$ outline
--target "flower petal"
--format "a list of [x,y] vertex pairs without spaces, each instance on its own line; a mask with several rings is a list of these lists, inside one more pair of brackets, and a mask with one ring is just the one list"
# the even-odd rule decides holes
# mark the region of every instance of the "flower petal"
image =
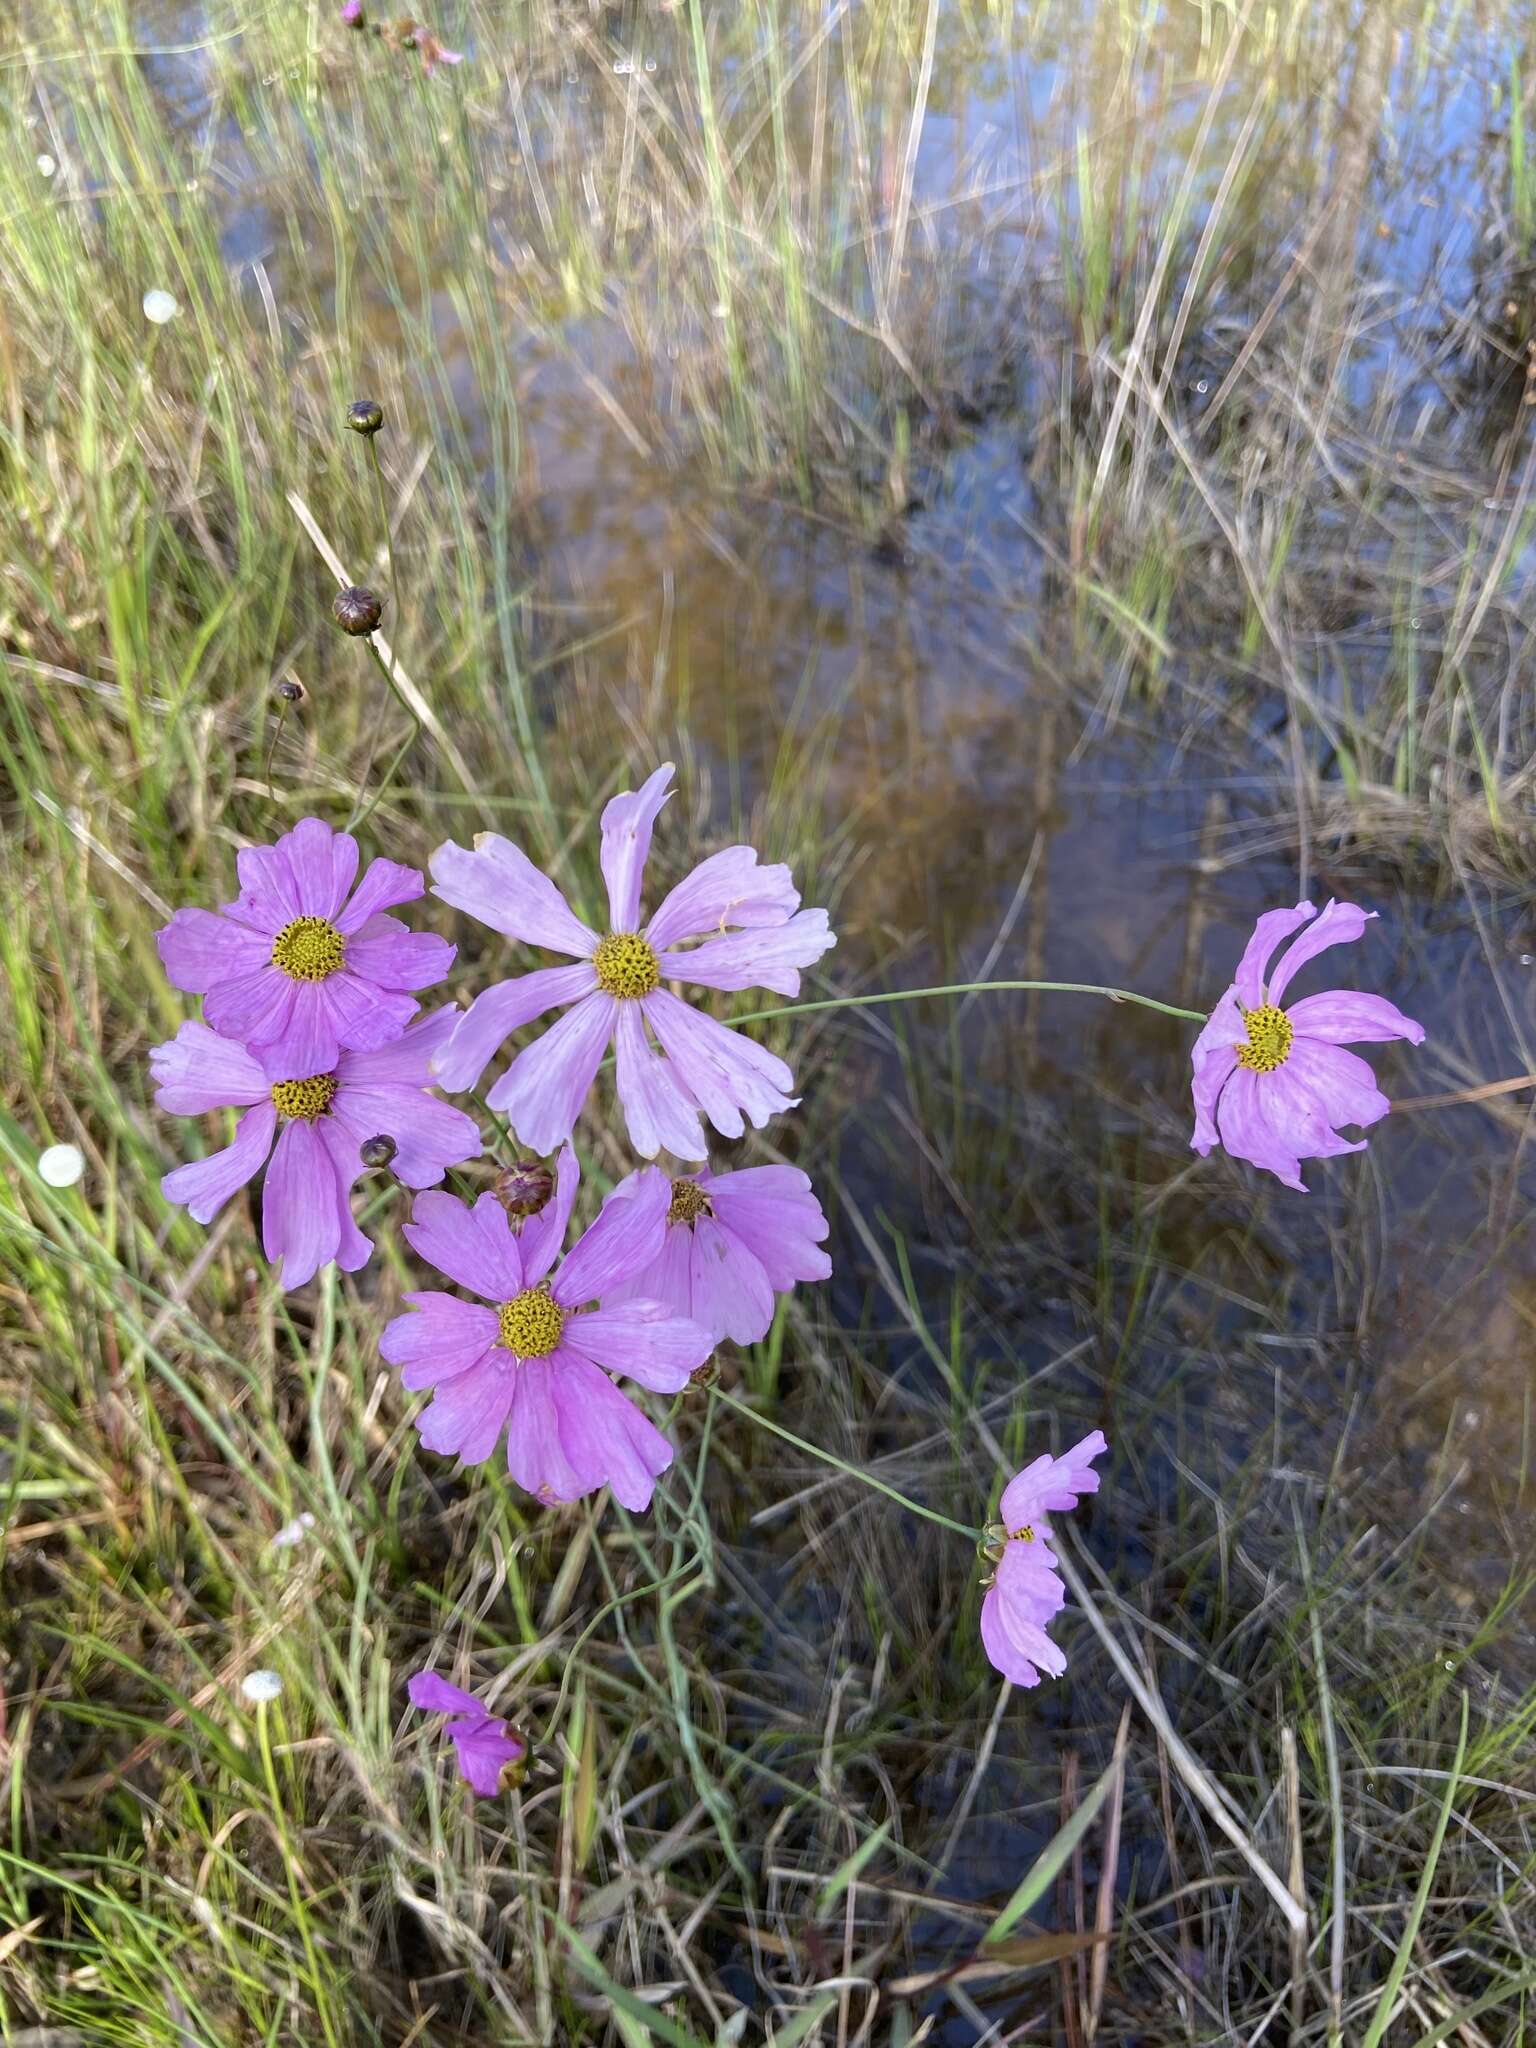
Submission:
[[347,973],[386,990],[421,990],[446,978],[456,956],[457,947],[433,932],[410,930],[396,920],[382,917],[371,923],[368,931],[348,941],[346,952]]
[[248,1106],[269,1097],[269,1084],[261,1067],[243,1045],[220,1036],[201,1023],[189,1020],[181,1025],[174,1038],[151,1049],[150,1074],[157,1088],[157,1106],[174,1115],[192,1115],[233,1105]]
[[499,1322],[493,1309],[440,1291],[428,1290],[407,1294],[404,1299],[415,1312],[397,1317],[386,1326],[379,1339],[380,1356],[402,1369],[402,1385],[413,1391],[429,1387],[478,1366],[499,1343]]
[[1107,1442],[1101,1430],[1094,1430],[1058,1457],[1044,1453],[1011,1479],[1000,1500],[999,1518],[1010,1533],[1037,1523],[1046,1512],[1071,1510],[1080,1498],[1099,1491],[1100,1475],[1092,1469],[1092,1461],[1107,1452]]
[[270,1151],[276,1122],[276,1111],[269,1100],[250,1109],[238,1122],[235,1138],[229,1146],[201,1160],[190,1162],[164,1175],[160,1189],[167,1201],[186,1206],[195,1221],[209,1224],[227,1200],[257,1173]]
[[339,1087],[330,1112],[358,1147],[374,1136],[389,1136],[398,1148],[390,1166],[396,1179],[412,1188],[432,1187],[441,1181],[446,1170],[478,1156],[482,1148],[480,1129],[474,1118],[420,1089],[398,1086],[360,1086],[347,1078]]
[[1285,938],[1316,915],[1314,906],[1305,901],[1290,909],[1277,909],[1264,913],[1259,917],[1241,958],[1233,983],[1237,1000],[1245,1011],[1259,1006],[1265,1001],[1264,978],[1269,958]]
[[1289,1007],[1287,1014],[1298,1036],[1339,1044],[1386,1041],[1401,1038],[1417,1045],[1425,1041],[1424,1027],[1401,1012],[1394,1004],[1379,995],[1334,989],[1304,998]]
[[520,1239],[526,1286],[535,1286],[545,1277],[562,1247],[580,1180],[580,1168],[573,1148],[567,1143],[562,1148],[557,1161],[554,1192],[545,1208],[523,1222]]
[[775,1292],[787,1292],[798,1283],[829,1278],[832,1262],[819,1243],[829,1235],[827,1221],[806,1174],[788,1165],[770,1165],[700,1178],[720,1226],[751,1252],[762,1265]]
[[698,1323],[676,1315],[667,1305],[655,1300],[637,1299],[571,1316],[567,1319],[560,1345],[610,1372],[630,1378],[655,1391],[679,1392],[714,1350],[714,1335]]
[[692,1314],[715,1338],[726,1337],[745,1345],[760,1340],[771,1325],[774,1312],[774,1290],[762,1262],[739,1236],[708,1216],[701,1215],[692,1227],[689,1262]]
[[213,912],[195,907],[177,910],[168,923],[156,933],[156,943],[165,973],[175,987],[188,992],[205,993],[226,983],[249,976],[270,963],[271,941],[268,936]]
[[262,846],[242,848],[236,854],[236,865],[241,891],[236,903],[226,907],[229,913],[244,918],[270,937],[302,913],[297,886],[285,853],[276,847]]
[[1336,944],[1357,941],[1363,934],[1366,923],[1375,917],[1376,913],[1367,913],[1357,906],[1330,900],[1313,924],[1290,944],[1275,966],[1268,985],[1268,999],[1274,1004],[1281,1004],[1285,990],[1300,968],[1323,951]]
[[336,920],[359,867],[359,848],[355,839],[328,826],[323,820],[311,817],[303,819],[277,841],[274,852],[285,856],[293,877],[301,914]]
[[597,948],[597,936],[575,917],[560,890],[516,845],[497,834],[479,834],[472,852],[449,841],[435,851],[430,860],[434,895],[508,937],[580,958],[590,958]]
[[1228,1153],[1274,1173],[1287,1185],[1301,1192],[1308,1192],[1299,1171],[1299,1156],[1286,1135],[1276,1128],[1269,1117],[1261,1080],[1266,1080],[1245,1066],[1238,1066],[1223,1090],[1216,1107],[1216,1118],[1221,1144]]
[[690,1161],[707,1158],[707,1143],[697,1111],[669,1063],[653,1052],[646,1039],[641,1006],[632,1002],[619,1003],[615,1034],[616,1062],[616,1088],[631,1145],[642,1158],[652,1159],[663,1147]]
[[1246,1042],[1246,1028],[1234,988],[1229,988],[1217,1003],[1191,1050],[1195,1127],[1190,1146],[1203,1157],[1217,1144],[1216,1108],[1221,1093],[1236,1066],[1236,1048]]
[[510,1412],[523,1375],[504,1348],[491,1351],[468,1370],[454,1374],[439,1384],[433,1400],[415,1420],[420,1440],[424,1447],[444,1455],[457,1455],[467,1467],[483,1463],[493,1455]]
[[522,1251],[503,1208],[492,1192],[481,1193],[472,1207],[446,1192],[418,1196],[403,1234],[421,1258],[461,1286],[493,1303],[507,1302],[524,1289]]
[[269,1262],[281,1262],[281,1285],[286,1292],[306,1283],[322,1266],[334,1260],[341,1234],[338,1211],[344,1202],[330,1157],[309,1122],[290,1119],[279,1136],[267,1174],[263,1195],[263,1247]]
[[[501,1789],[501,1774],[507,1763],[521,1763],[527,1752],[526,1744],[508,1730],[504,1721],[479,1714],[471,1723],[450,1724],[447,1731],[454,1744],[460,1775],[474,1793],[482,1797],[495,1796]],[[442,61],[459,62],[456,53],[440,52]]]
[[512,1400],[507,1435],[507,1462],[512,1478],[529,1493],[546,1502],[574,1500],[602,1485],[602,1475],[578,1441],[584,1459],[580,1466],[574,1464],[564,1445],[554,1391],[557,1377],[570,1361],[558,1349],[547,1358],[522,1362],[514,1371]]
[[344,1048],[335,1067],[341,1083],[367,1086],[400,1085],[422,1088],[433,1085],[435,1060],[450,1040],[461,1013],[451,1003],[413,1019],[399,1035],[382,1046],[368,1049]]
[[652,1166],[633,1173],[608,1195],[596,1220],[583,1233],[557,1271],[550,1291],[556,1303],[569,1310],[603,1297],[609,1288],[628,1280],[657,1256],[663,1242],[671,1188],[665,1176]]
[[734,1032],[660,988],[642,1000],[647,1018],[685,1086],[717,1130],[729,1137],[742,1135],[742,1113],[759,1129],[776,1115],[796,1106],[798,1099],[787,1092],[793,1085],[793,1075],[783,1062],[743,1034]]
[[1038,1685],[1042,1671],[1056,1677],[1065,1672],[1067,1659],[1041,1628],[1019,1613],[995,1583],[983,1598],[980,1623],[984,1649],[995,1668],[1012,1683],[1028,1689]]
[[458,1018],[451,1038],[433,1061],[438,1084],[453,1093],[474,1088],[488,1062],[509,1035],[552,1007],[573,1002],[597,989],[596,975],[589,963],[583,961],[566,967],[541,970],[486,988]]
[[553,1398],[559,1420],[560,1440],[573,1469],[583,1475],[582,1493],[606,1482],[624,1507],[636,1513],[649,1507],[656,1477],[672,1463],[673,1448],[635,1405],[597,1367],[562,1346],[551,1358]]
[[1372,1069],[1363,1058],[1343,1048],[1318,1040],[1296,1039],[1285,1062],[1272,1078],[1300,1085],[1317,1105],[1329,1138],[1340,1124],[1369,1127],[1390,1112],[1390,1100],[1378,1088]]
[[360,1271],[371,1259],[374,1244],[358,1227],[351,1210],[350,1195],[352,1188],[364,1169],[356,1143],[345,1129],[333,1116],[322,1116],[314,1127],[331,1159],[341,1200],[337,1212],[340,1230],[334,1261],[342,1271]]
[[521,1142],[547,1156],[569,1137],[614,1030],[616,1000],[600,992],[580,999],[544,1034],[521,1051],[487,1096],[490,1107],[506,1114]]
[[[351,899],[334,914],[333,921],[342,933],[359,936],[368,920],[388,908],[419,899],[425,893],[425,878],[418,869],[380,857],[371,861]],[[424,984],[401,984],[415,987]],[[349,961],[353,951],[348,947]]]
[[837,943],[824,909],[801,910],[788,922],[773,929],[746,931],[715,939],[681,952],[664,952],[658,957],[662,976],[728,991],[738,991],[760,987],[791,997],[800,994],[800,969],[812,964]]
[[663,899],[645,934],[658,951],[683,939],[732,929],[751,929],[781,925],[793,915],[801,900],[785,865],[760,865],[754,848],[738,844],[719,851],[701,863]]
[[407,1683],[407,1693],[412,1705],[420,1710],[470,1714],[481,1719],[486,1718],[486,1710],[474,1695],[448,1681],[432,1670],[413,1674]]
[[299,985],[268,964],[232,980],[219,983],[206,993],[204,1008],[205,1021],[223,1036],[240,1040],[253,1049],[280,1039],[287,1030]]
[[671,793],[670,787],[675,771],[672,763],[666,763],[652,774],[637,792],[618,794],[607,803],[602,814],[600,864],[608,890],[611,930],[631,934],[639,929],[642,884],[655,818]]

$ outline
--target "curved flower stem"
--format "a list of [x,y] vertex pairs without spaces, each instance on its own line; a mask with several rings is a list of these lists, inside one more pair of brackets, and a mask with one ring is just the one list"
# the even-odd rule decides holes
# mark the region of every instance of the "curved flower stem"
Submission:
[[978,1544],[984,1540],[983,1532],[954,1520],[912,1499],[864,1470],[813,1444],[766,1417],[735,1396],[717,1387],[713,1391],[715,1397],[757,1424],[811,1456],[836,1468],[848,1476],[894,1500],[910,1512],[933,1522]]
[[1029,991],[1072,993],[1100,996],[1116,1003],[1132,1003],[1171,1017],[1205,1023],[1208,1014],[1165,1003],[1134,991],[1094,984],[1037,980],[990,980],[977,982],[888,991],[859,996],[842,996],[777,1006],[730,1019],[731,1028],[784,1016],[848,1008],[867,1007],[927,998],[962,996],[982,992]]
[[[390,643],[390,659],[386,665],[370,632],[365,643],[390,688],[412,719],[412,730],[391,761],[372,799],[360,810],[362,794],[371,774],[384,719],[383,704],[376,720],[354,810],[346,828],[350,831],[364,824],[384,797],[401,762],[420,735],[421,723],[399,689],[395,675],[396,654],[394,639]],[[400,590],[393,549],[392,532],[385,481],[373,434],[366,437],[367,451],[374,479],[376,500],[384,537],[389,576],[389,591],[396,608],[396,636],[401,615]]]

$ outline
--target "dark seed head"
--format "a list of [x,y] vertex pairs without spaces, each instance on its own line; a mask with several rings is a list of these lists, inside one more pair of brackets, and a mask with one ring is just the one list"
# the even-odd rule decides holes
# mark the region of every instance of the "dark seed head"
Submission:
[[283,704],[291,706],[301,703],[306,695],[303,685],[296,679],[290,677],[276,684],[274,694]]
[[718,1384],[720,1377],[720,1367],[717,1357],[713,1355],[692,1373],[690,1380],[691,1385],[702,1388],[710,1388]]
[[370,399],[360,399],[350,404],[347,410],[346,423],[350,429],[366,437],[371,437],[381,429],[384,419],[382,408],[377,401]]
[[521,1219],[537,1214],[545,1208],[554,1192],[555,1178],[551,1170],[539,1159],[526,1158],[516,1161],[513,1166],[498,1173],[493,1184],[493,1190],[511,1217]]
[[382,601],[377,593],[367,587],[353,587],[341,589],[333,602],[333,615],[343,631],[353,636],[365,636],[372,633],[380,623],[382,615]]
[[397,1154],[398,1148],[396,1141],[388,1134],[379,1134],[364,1141],[360,1148],[360,1157],[365,1165],[372,1168],[383,1168],[391,1164]]

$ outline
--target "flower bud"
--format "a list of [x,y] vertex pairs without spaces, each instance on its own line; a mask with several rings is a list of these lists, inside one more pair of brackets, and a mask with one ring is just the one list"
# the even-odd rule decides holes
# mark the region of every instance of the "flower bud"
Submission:
[[384,418],[382,408],[375,399],[359,399],[348,406],[345,423],[353,431],[370,438],[382,428]]
[[274,693],[280,702],[287,706],[295,706],[303,702],[306,694],[303,686],[296,678],[288,677],[276,685]]
[[359,1149],[363,1164],[371,1168],[387,1168],[397,1155],[398,1145],[392,1137],[386,1134],[378,1134],[363,1142]]
[[538,1159],[526,1158],[515,1162],[513,1166],[498,1173],[493,1184],[493,1191],[506,1209],[509,1217],[521,1219],[537,1214],[546,1207],[554,1192],[555,1178],[550,1168]]
[[341,21],[348,28],[360,31],[367,27],[363,0],[345,0],[341,13]]
[[382,615],[382,601],[377,593],[368,588],[352,586],[340,590],[333,602],[333,615],[343,631],[353,636],[365,636],[371,634],[379,625]]

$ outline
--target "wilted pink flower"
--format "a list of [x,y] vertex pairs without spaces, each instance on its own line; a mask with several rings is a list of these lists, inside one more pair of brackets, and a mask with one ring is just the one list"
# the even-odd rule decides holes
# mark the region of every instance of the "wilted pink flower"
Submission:
[[340,20],[345,27],[359,29],[365,26],[365,12],[363,0],[346,0],[340,11]]
[[611,1371],[662,1393],[679,1391],[713,1348],[710,1332],[650,1298],[604,1305],[639,1270],[654,1263],[664,1238],[670,1186],[657,1168],[637,1172],[608,1196],[599,1215],[550,1276],[572,1209],[580,1173],[570,1146],[560,1154],[555,1197],[516,1232],[494,1193],[482,1193],[472,1207],[445,1193],[419,1198],[404,1234],[423,1259],[482,1300],[472,1303],[436,1290],[404,1297],[417,1312],[398,1317],[379,1341],[382,1356],[400,1366],[407,1389],[435,1388],[434,1399],[416,1421],[424,1446],[474,1465],[489,1459],[506,1429],[508,1469],[520,1485],[546,1502],[574,1500],[608,1483],[624,1506],[637,1511],[649,1505],[656,1476],[671,1463],[672,1447],[608,1376]]
[[1090,1464],[1108,1449],[1102,1432],[1095,1430],[1058,1458],[1043,1454],[1013,1478],[1003,1492],[998,1514],[1005,1535],[993,1582],[983,1600],[980,1620],[983,1643],[989,1660],[1001,1674],[1021,1687],[1034,1687],[1042,1673],[1058,1678],[1066,1669],[1066,1657],[1046,1633],[1046,1626],[1066,1602],[1056,1557],[1049,1547],[1046,1512],[1071,1510],[1081,1496],[1098,1491],[1099,1479]]
[[734,1137],[792,1106],[793,1075],[776,1056],[682,1001],[660,984],[675,979],[729,992],[760,986],[791,997],[799,993],[800,973],[835,943],[824,910],[801,910],[787,866],[760,866],[753,848],[733,845],[706,859],[666,896],[648,923],[642,923],[641,884],[654,820],[667,797],[674,769],[667,763],[634,792],[610,799],[602,815],[601,867],[607,886],[610,930],[601,937],[574,916],[559,889],[504,837],[481,834],[472,853],[448,842],[430,860],[435,895],[517,941],[576,957],[576,965],[543,969],[491,987],[472,1004],[438,1063],[439,1080],[454,1092],[472,1087],[506,1036],[556,1006],[574,1006],[514,1059],[486,1099],[508,1116],[521,1140],[537,1152],[551,1152],[569,1136],[607,1047],[616,1045],[616,1087],[634,1149],[648,1159],[664,1147],[688,1160],[708,1156],[700,1112],[724,1135]]
[[751,1344],[764,1335],[773,1319],[775,1295],[790,1293],[797,1282],[828,1278],[832,1265],[820,1243],[829,1227],[806,1174],[788,1165],[770,1165],[718,1174],[708,1172],[672,1180],[665,1240],[657,1259],[609,1299],[652,1296],[706,1328],[713,1338]]
[[[1300,1160],[1363,1151],[1366,1143],[1339,1137],[1336,1125],[1369,1127],[1391,1109],[1367,1062],[1343,1048],[1349,1043],[1424,1039],[1424,1029],[1381,996],[1338,990],[1315,994],[1282,1009],[1281,1000],[1297,970],[1331,945],[1359,940],[1372,913],[1331,899],[1319,916],[1309,902],[1260,915],[1232,983],[1216,1005],[1192,1049],[1195,1118],[1192,1148],[1204,1157],[1219,1143],[1232,1156],[1249,1160],[1303,1193]],[[1266,968],[1277,946],[1304,925],[1309,927],[1288,946],[1266,981]]]
[[520,1785],[528,1753],[527,1741],[508,1727],[504,1719],[491,1716],[474,1695],[427,1669],[410,1677],[407,1689],[411,1704],[422,1711],[444,1711],[451,1716],[444,1729],[455,1745],[461,1778],[480,1796],[493,1796],[505,1788]]
[[283,1288],[297,1288],[332,1260],[349,1272],[365,1266],[373,1246],[351,1218],[349,1191],[365,1169],[359,1148],[378,1136],[394,1141],[392,1171],[406,1185],[420,1189],[441,1181],[446,1168],[477,1156],[482,1146],[475,1120],[428,1093],[430,1054],[446,1039],[457,1013],[449,1006],[418,1020],[390,1045],[368,1052],[344,1051],[329,1071],[295,1075],[198,1022],[184,1022],[174,1039],[151,1049],[151,1071],[161,1109],[189,1116],[229,1106],[245,1109],[229,1147],[167,1173],[161,1184],[163,1194],[205,1224],[271,1158],[262,1196],[263,1247],[269,1260],[282,1260]]
[[372,861],[354,892],[359,850],[355,838],[307,817],[270,847],[243,848],[236,857],[242,894],[218,913],[196,908],[180,909],[156,936],[163,964],[175,987],[205,994],[204,1020],[215,1032],[272,1056],[287,1075],[329,1073],[342,1049],[370,1050],[395,1040],[420,1007],[410,993],[442,980],[457,950],[435,934],[412,931],[384,910],[422,895],[425,883],[419,871],[382,858]]

